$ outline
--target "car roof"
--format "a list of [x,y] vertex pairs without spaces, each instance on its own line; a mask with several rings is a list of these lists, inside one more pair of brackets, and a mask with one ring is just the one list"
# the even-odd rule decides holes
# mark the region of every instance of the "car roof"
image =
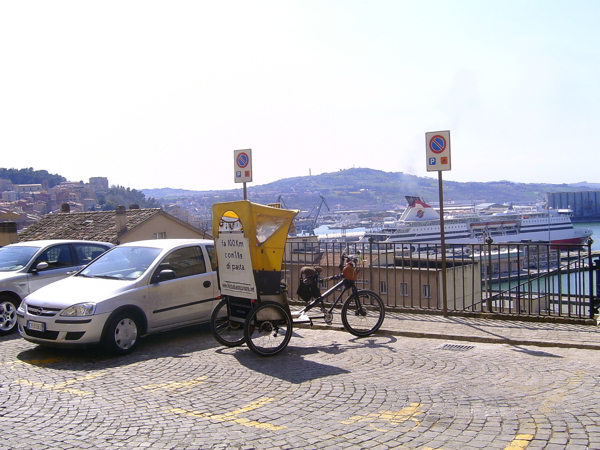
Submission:
[[163,249],[168,249],[175,248],[180,246],[189,245],[211,245],[215,243],[211,240],[207,239],[154,239],[150,240],[143,240],[120,244],[119,247],[151,247]]
[[84,240],[72,240],[58,239],[56,240],[36,240],[14,243],[6,246],[17,247],[15,246],[24,247],[45,247],[50,245],[59,244],[69,243],[84,244],[96,244],[103,245],[111,247],[115,245],[107,242],[94,241]]

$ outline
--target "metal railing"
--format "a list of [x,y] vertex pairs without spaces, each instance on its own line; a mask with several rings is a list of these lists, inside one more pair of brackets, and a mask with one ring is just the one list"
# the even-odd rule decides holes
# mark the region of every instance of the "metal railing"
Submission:
[[[531,243],[507,244],[446,244],[446,272],[447,312],[471,311],[506,314],[517,316],[533,316],[591,318],[594,314],[593,302],[598,295],[595,282],[598,278],[593,264],[595,255],[591,250],[591,241],[583,245],[555,245]],[[300,268],[309,265],[320,265],[323,269],[323,277],[339,273],[339,262],[342,254],[358,255],[360,270],[358,287],[377,291],[388,307],[422,310],[443,310],[441,244],[407,243],[329,242],[306,242],[288,242],[284,258],[284,272],[290,298],[295,298]]]

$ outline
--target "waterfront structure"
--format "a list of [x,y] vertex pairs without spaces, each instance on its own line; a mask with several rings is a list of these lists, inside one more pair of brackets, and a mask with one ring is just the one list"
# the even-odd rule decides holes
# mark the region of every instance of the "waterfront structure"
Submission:
[[600,221],[600,191],[583,191],[579,192],[559,192],[547,194],[547,202],[549,207],[557,210],[564,209],[572,210],[572,220],[576,222],[596,221]]

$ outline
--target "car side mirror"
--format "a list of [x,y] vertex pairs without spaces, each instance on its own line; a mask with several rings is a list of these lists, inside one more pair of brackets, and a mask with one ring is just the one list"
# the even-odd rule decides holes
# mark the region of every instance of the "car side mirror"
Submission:
[[164,269],[159,273],[158,278],[158,282],[166,281],[175,279],[176,275],[174,271],[169,269]]
[[36,265],[35,269],[39,271],[39,270],[43,270],[48,268],[49,266],[50,265],[46,262],[42,261]]

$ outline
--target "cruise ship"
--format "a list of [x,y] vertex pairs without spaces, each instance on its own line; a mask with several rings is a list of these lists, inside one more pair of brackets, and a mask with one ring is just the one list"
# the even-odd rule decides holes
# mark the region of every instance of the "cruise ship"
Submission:
[[[445,242],[449,244],[483,244],[488,237],[495,243],[550,243],[554,245],[579,244],[585,243],[592,234],[592,230],[574,228],[570,218],[570,213],[554,210],[524,212],[507,211],[488,215],[474,213],[463,217],[444,217]],[[419,197],[406,196],[408,205],[393,228],[376,232],[367,232],[360,241],[367,242],[371,239],[375,242],[396,243],[441,243],[440,217],[438,212]]]

